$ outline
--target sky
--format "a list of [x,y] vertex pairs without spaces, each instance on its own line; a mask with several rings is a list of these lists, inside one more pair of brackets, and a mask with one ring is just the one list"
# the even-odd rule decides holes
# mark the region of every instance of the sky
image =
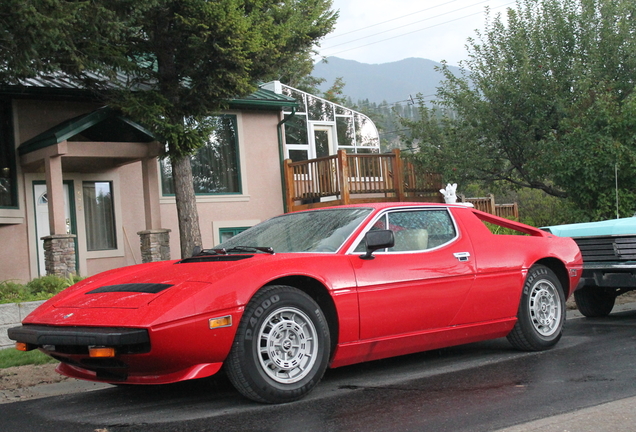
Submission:
[[413,57],[424,58],[439,62],[445,60],[451,65],[459,65],[460,61],[467,58],[466,42],[468,38],[476,36],[475,29],[484,29],[486,7],[489,7],[493,16],[515,6],[515,0],[333,0],[333,10],[339,10],[340,15],[334,31],[325,38],[318,49],[320,56],[333,56],[371,64],[387,63]]

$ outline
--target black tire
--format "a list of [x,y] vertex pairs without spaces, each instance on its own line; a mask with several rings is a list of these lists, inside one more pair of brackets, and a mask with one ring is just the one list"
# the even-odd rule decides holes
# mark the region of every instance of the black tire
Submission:
[[238,391],[246,397],[255,401],[265,403],[281,403],[290,402],[302,398],[316,386],[322,377],[327,367],[330,353],[330,336],[327,322],[319,306],[310,296],[295,288],[287,286],[269,286],[256,293],[247,306],[240,322],[232,348],[225,364],[229,379]]
[[585,286],[573,292],[578,310],[586,317],[605,317],[609,315],[614,307],[616,296],[615,292],[603,288]]
[[559,341],[562,335],[562,329],[565,318],[565,296],[560,282],[552,270],[542,265],[531,266],[525,281],[517,315],[518,320],[514,327],[507,337],[510,343],[517,349],[527,351],[539,351],[551,348]]

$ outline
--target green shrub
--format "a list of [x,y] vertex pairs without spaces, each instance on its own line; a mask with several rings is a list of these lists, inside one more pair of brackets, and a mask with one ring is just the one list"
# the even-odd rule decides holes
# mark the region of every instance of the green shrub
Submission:
[[29,296],[25,286],[13,281],[9,280],[7,281],[0,282],[0,303],[8,303],[17,302],[24,297]]
[[47,275],[33,280],[26,284],[26,288],[31,294],[36,295],[53,295],[59,292],[68,287],[66,279],[51,275]]
[[[483,222],[486,226],[493,234],[498,235],[529,235],[527,234],[513,229],[500,226],[501,225],[494,224],[487,222]],[[511,218],[511,220],[515,220],[513,219]]]
[[47,275],[33,280],[24,285],[11,280],[0,282],[0,303],[11,303],[44,300],[48,299],[75,283],[83,279],[75,274],[67,278],[60,277],[51,275]]

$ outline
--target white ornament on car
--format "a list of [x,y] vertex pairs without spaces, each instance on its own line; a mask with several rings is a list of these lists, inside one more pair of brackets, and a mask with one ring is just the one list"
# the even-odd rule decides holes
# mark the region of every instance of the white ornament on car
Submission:
[[441,192],[444,196],[445,203],[456,203],[457,201],[457,196],[456,194],[457,184],[455,183],[452,184],[448,183],[445,189],[440,189],[440,194]]

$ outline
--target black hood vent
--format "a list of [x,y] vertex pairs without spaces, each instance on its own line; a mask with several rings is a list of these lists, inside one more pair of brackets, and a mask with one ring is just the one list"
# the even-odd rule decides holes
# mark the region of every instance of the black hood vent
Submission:
[[253,257],[253,255],[211,255],[202,255],[198,256],[195,256],[188,258],[183,259],[174,264],[194,263],[201,262],[226,262],[239,261],[244,259],[248,259]]
[[125,292],[146,293],[150,293],[155,294],[160,292],[174,285],[169,284],[154,283],[133,283],[129,284],[121,284],[105,286],[86,292],[85,294],[110,293],[111,292]]

